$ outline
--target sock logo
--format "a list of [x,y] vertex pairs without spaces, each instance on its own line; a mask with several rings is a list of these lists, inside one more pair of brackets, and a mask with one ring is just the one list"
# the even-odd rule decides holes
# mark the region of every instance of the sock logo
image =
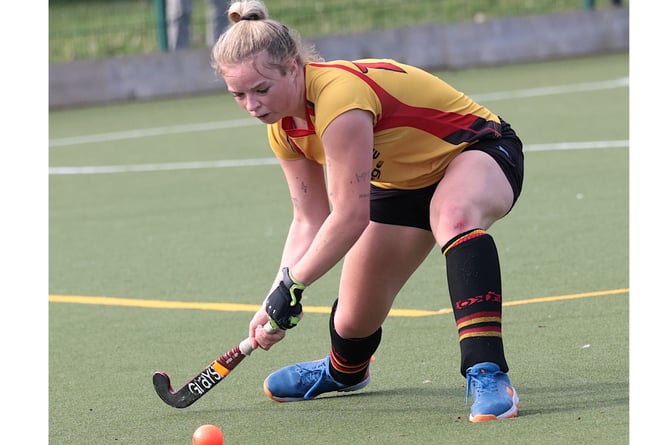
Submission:
[[467,298],[468,299],[458,300],[455,304],[455,308],[459,310],[481,303],[488,302],[501,303],[503,297],[498,293],[492,291],[488,291],[485,295],[481,295]]

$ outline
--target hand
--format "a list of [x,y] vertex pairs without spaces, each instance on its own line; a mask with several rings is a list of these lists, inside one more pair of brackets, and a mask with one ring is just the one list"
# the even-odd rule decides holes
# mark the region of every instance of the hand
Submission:
[[300,302],[303,292],[306,286],[293,280],[287,267],[282,269],[283,274],[283,278],[275,290],[270,293],[266,300],[265,309],[269,317],[269,320],[273,327],[285,330],[295,327],[301,318],[302,310],[302,306]]
[[258,310],[249,324],[249,336],[253,349],[260,348],[264,350],[268,350],[275,344],[285,337],[286,331],[279,329],[268,329],[268,326],[271,327],[268,316],[263,307]]

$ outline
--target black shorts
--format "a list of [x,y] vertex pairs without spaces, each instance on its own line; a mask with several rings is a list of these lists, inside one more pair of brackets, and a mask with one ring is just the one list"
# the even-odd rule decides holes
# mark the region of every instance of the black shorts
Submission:
[[[431,199],[438,184],[438,183],[419,189],[412,190],[384,189],[371,185],[371,220],[380,223],[414,227],[431,231],[429,210]],[[509,124],[501,120],[502,137],[495,139],[485,139],[467,147],[463,151],[478,150],[489,154],[498,164],[507,178],[513,190],[515,204],[521,192],[524,174],[524,158],[521,141]]]

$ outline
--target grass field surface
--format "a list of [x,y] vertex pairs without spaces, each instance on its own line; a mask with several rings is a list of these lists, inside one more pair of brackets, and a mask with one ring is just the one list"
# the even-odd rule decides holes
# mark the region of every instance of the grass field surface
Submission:
[[436,248],[402,291],[384,327],[384,337],[372,367],[372,383],[360,393],[323,397],[304,403],[276,404],[262,394],[262,380],[272,371],[293,362],[323,358],[329,346],[327,324],[329,307],[336,293],[337,268],[305,292],[305,319],[270,351],[257,351],[200,401],[182,411],[167,406],[155,395],[150,378],[155,370],[166,370],[178,387],[245,336],[249,319],[263,299],[275,274],[290,215],[290,204],[282,174],[267,145],[264,128],[247,117],[227,94],[49,112],[49,180],[48,443],[65,445],[114,444],[187,445],[196,427],[210,422],[223,428],[227,445],[272,443],[393,444],[493,443],[504,444],[623,444],[629,442],[629,118],[627,53],[581,59],[436,73],[491,108],[514,126],[526,145],[526,175],[523,194],[511,214],[491,228],[500,252],[504,293],[504,337],[511,379],[522,400],[518,419],[470,425],[463,378],[459,375],[459,348],[446,285],[444,261]]

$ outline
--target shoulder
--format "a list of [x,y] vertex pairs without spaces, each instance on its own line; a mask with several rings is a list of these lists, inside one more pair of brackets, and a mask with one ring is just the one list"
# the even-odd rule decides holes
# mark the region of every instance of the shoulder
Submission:
[[291,145],[288,137],[285,131],[282,127],[282,121],[275,122],[277,123],[267,125],[267,130],[268,142],[272,151],[273,151],[278,158],[285,159],[297,159],[301,157]]
[[328,106],[332,104],[341,104],[349,102],[358,102],[361,98],[366,98],[364,102],[368,102],[373,93],[373,89],[365,69],[357,65],[355,61],[336,60],[322,63],[313,62],[306,65],[305,77],[307,100],[318,106]]

